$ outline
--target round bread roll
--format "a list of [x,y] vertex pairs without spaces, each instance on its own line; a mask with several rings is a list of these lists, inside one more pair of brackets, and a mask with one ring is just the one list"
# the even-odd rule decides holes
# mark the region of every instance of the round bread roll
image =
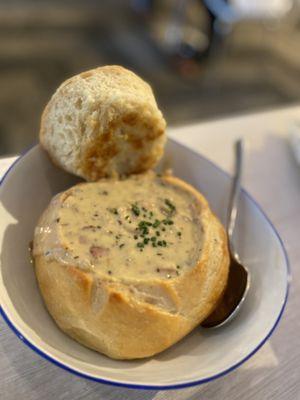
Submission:
[[40,141],[43,147],[49,154],[54,163],[69,172],[77,175],[89,181],[95,181],[102,177],[118,175],[126,175],[145,171],[156,165],[162,155],[166,138],[165,131],[166,123],[156,103],[151,87],[134,73],[120,66],[104,66],[77,75],[64,82],[57,90],[44,110],[41,121],[40,136]]
[[187,334],[211,313],[223,292],[227,281],[229,261],[226,235],[221,224],[212,212],[205,198],[192,187],[179,179],[171,176],[159,177],[150,172],[121,180],[103,180],[98,182],[79,184],[56,196],[42,216],[35,231],[33,253],[38,283],[47,308],[59,327],[67,334],[84,345],[116,359],[133,359],[151,356],[164,350],[178,341]]

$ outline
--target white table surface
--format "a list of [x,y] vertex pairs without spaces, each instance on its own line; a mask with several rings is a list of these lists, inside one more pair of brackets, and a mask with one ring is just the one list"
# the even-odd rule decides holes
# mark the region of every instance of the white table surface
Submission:
[[[0,400],[16,400],[22,398],[32,400],[92,399],[125,400],[130,399],[161,400],[165,399],[184,400],[227,400],[252,400],[300,400],[300,227],[300,169],[294,161],[286,140],[290,128],[294,121],[300,121],[300,105],[283,109],[191,125],[168,130],[170,136],[202,153],[230,172],[233,157],[232,144],[235,138],[242,136],[246,138],[246,155],[243,185],[257,200],[275,225],[284,242],[287,249],[292,269],[292,285],[286,310],[280,323],[270,340],[249,360],[239,368],[225,377],[201,386],[186,389],[169,391],[141,391],[129,389],[117,388],[81,379],[64,371],[42,359],[19,341],[1,319],[0,324]],[[14,159],[0,159],[0,177]]]

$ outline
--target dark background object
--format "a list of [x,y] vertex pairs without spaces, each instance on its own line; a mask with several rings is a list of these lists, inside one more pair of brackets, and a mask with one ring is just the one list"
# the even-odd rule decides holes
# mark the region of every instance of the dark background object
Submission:
[[299,7],[295,3],[292,9],[280,18],[252,18],[238,17],[231,21],[225,20],[210,9],[208,1],[179,1],[163,0],[159,1],[83,0],[47,0],[1,0],[0,8],[0,155],[18,153],[37,139],[41,112],[55,89],[65,79],[81,71],[105,64],[120,64],[133,70],[151,83],[169,125],[181,124],[238,113],[291,104],[300,100],[300,28]]

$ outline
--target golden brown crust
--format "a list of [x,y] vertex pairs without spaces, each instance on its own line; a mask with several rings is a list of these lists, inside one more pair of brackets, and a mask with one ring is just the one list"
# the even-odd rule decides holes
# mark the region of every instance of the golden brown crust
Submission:
[[[197,198],[201,221],[204,231],[203,249],[197,265],[178,277],[167,280],[156,278],[131,282],[125,276],[123,280],[106,277],[96,272],[85,271],[70,265],[66,265],[56,260],[49,261],[45,256],[36,256],[35,261],[36,274],[43,297],[50,313],[63,331],[84,345],[117,359],[127,359],[149,357],[164,350],[182,338],[209,315],[219,300],[227,281],[229,260],[226,235],[223,227],[211,211],[205,198],[191,186],[177,178],[170,176],[163,178],[168,182],[190,192]],[[150,285],[163,291],[171,306],[167,309],[160,305],[150,303],[137,296],[131,285]]]
[[[80,176],[89,181],[94,181],[100,178],[117,175],[128,175],[134,172],[141,172],[155,166],[162,155],[165,142],[165,131],[166,123],[156,103],[151,87],[134,73],[120,66],[104,66],[77,75],[67,80],[58,88],[45,108],[41,118],[40,139],[42,146],[49,154],[54,163],[69,172]],[[146,165],[142,164],[143,157],[147,160]]]

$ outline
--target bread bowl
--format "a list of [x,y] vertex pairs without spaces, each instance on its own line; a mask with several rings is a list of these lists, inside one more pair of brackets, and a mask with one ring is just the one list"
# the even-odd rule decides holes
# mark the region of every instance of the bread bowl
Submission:
[[113,65],[100,67],[79,74],[65,81],[56,91],[45,108],[41,119],[40,134],[40,143],[47,152],[54,163],[69,172],[79,176],[89,181],[94,181],[106,176],[125,175],[142,172],[154,167],[161,157],[166,139],[165,130],[166,124],[161,112],[158,108],[151,87],[143,80],[132,72],[120,66]]
[[216,305],[226,285],[229,264],[226,235],[221,224],[211,211],[205,198],[195,189],[181,180],[172,176],[158,176],[152,172],[120,180],[109,179],[91,183],[79,184],[56,196],[41,217],[35,231],[33,253],[38,283],[47,308],[59,327],[67,334],[84,345],[116,359],[132,359],[152,356],[166,349],[181,339],[210,314]]

